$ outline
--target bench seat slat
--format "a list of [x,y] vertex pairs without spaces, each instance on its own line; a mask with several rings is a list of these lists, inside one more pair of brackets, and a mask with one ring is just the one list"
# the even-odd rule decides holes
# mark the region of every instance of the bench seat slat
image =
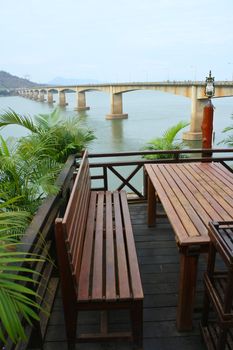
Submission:
[[92,298],[95,300],[99,300],[103,299],[103,245],[103,241],[104,207],[104,192],[99,192],[98,195],[97,205],[96,218],[96,224],[95,235],[93,257],[93,273],[92,294]]
[[96,204],[97,193],[92,191],[90,199],[89,216],[88,214],[86,233],[83,249],[82,260],[81,264],[80,275],[75,275],[78,282],[78,300],[85,301],[89,300],[90,281],[91,277],[91,269],[92,255],[94,235],[95,226]]
[[79,257],[80,256],[79,251],[82,250],[85,233],[87,216],[84,214],[87,212],[89,204],[89,192],[91,191],[86,191],[80,199],[80,200],[82,204],[80,210],[73,214],[76,218],[77,217],[76,223],[74,223],[70,230],[68,238],[69,238],[70,245],[71,249],[71,253],[73,257],[73,265],[76,266],[77,264],[77,256]]
[[115,260],[114,238],[113,221],[112,198],[112,193],[108,191],[106,193],[106,300],[108,301],[112,300],[116,300],[117,297],[116,292],[116,278],[115,273],[116,275]]
[[124,240],[123,229],[121,211],[119,195],[119,192],[113,192],[114,209],[115,221],[116,243],[117,249],[116,253],[117,257],[117,269],[118,279],[119,297],[122,299],[129,299],[131,296],[129,282],[128,273],[127,260]]
[[138,267],[138,262],[135,244],[133,234],[130,216],[127,200],[126,192],[121,191],[120,194],[121,201],[122,207],[122,213],[124,221],[125,231],[125,239],[128,258],[129,264],[129,270],[131,287],[134,299],[143,299],[143,292],[142,288],[141,279]]

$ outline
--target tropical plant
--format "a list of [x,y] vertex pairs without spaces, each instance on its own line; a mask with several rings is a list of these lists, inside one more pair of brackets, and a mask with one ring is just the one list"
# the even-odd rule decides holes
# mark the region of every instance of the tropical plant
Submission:
[[[16,240],[15,236],[3,235],[4,228],[0,228],[2,235],[0,241],[0,312],[1,316],[0,331],[0,339],[4,344],[6,341],[6,336],[9,336],[12,341],[16,343],[20,340],[26,340],[26,335],[21,320],[23,316],[27,323],[32,324],[32,320],[39,320],[38,311],[41,309],[39,304],[34,299],[40,297],[31,289],[23,284],[31,283],[35,284],[35,282],[31,276],[38,274],[34,271],[21,265],[27,263],[34,261],[43,261],[43,258],[39,258],[35,256],[25,257],[25,253],[18,251],[12,250],[12,244],[15,248],[20,244]],[[12,218],[15,214],[12,211]]]
[[0,240],[1,238],[1,232],[5,233],[7,230],[7,234],[12,235],[10,236],[20,237],[29,223],[31,219],[31,217],[30,213],[23,210],[23,211],[18,209],[17,202],[19,198],[4,199],[7,197],[5,193],[0,193],[0,199],[1,197],[0,204]]
[[20,245],[19,238],[30,218],[29,213],[22,211],[14,210],[18,198],[14,198],[7,200],[1,199],[5,196],[0,194],[1,198],[0,207],[0,313],[1,317],[0,326],[0,340],[5,343],[7,335],[15,343],[19,340],[26,340],[26,335],[21,320],[22,316],[30,325],[33,319],[38,320],[38,311],[40,307],[34,299],[38,297],[35,292],[26,286],[27,283],[36,283],[31,276],[36,276],[36,272],[21,264],[30,263],[33,261],[43,261],[43,258],[35,256],[25,257],[25,253],[20,252]]
[[32,276],[38,275],[35,271],[28,268],[23,264],[35,261],[43,261],[43,258],[35,256],[26,257],[24,253],[20,252],[20,238],[31,218],[41,203],[43,198],[49,194],[58,192],[58,188],[54,185],[54,181],[69,154],[81,151],[94,137],[93,132],[82,125],[79,119],[73,118],[62,120],[57,110],[48,115],[39,115],[34,118],[22,116],[10,110],[0,116],[0,127],[14,124],[23,126],[30,131],[29,135],[17,140],[5,140],[0,135],[0,313],[1,317],[0,326],[0,341],[5,342],[8,336],[14,343],[27,338],[21,320],[22,318],[31,325],[34,320],[39,320],[38,313],[40,306],[36,301],[38,296],[30,286],[35,283]]
[[[144,150],[154,150],[152,151],[161,150],[178,150],[183,148],[183,143],[179,141],[175,140],[178,133],[184,128],[189,125],[189,123],[184,121],[180,121],[175,125],[170,127],[165,131],[161,137],[157,137],[151,140],[145,145]],[[144,158],[148,159],[169,158],[170,158],[174,155],[167,153],[165,154],[157,154],[145,155]]]
[[17,147],[19,142],[6,142],[0,135],[0,193],[5,194],[4,199],[18,198],[16,207],[34,214],[40,204],[46,195],[56,193],[58,189],[54,185],[54,181],[58,174],[61,168],[61,165],[44,153],[45,146],[38,142],[37,147]]
[[[225,128],[224,128],[222,132],[225,133],[226,133],[230,132],[231,134],[226,137],[228,138],[226,138],[220,142],[219,143],[219,144],[223,143],[221,144],[225,144],[231,147],[233,147],[233,125],[231,125],[229,126]],[[231,119],[233,119],[233,115],[232,114]]]
[[70,154],[79,152],[88,145],[87,144],[95,138],[93,131],[86,127],[82,119],[75,117],[64,119],[61,116],[59,109],[55,109],[51,114],[39,114],[32,119],[30,116],[23,116],[10,109],[0,116],[0,127],[4,127],[8,125],[20,125],[28,130],[33,134],[21,139],[21,143],[29,144],[31,142],[34,144],[42,139],[47,141],[47,154],[51,156],[56,161],[64,163]]

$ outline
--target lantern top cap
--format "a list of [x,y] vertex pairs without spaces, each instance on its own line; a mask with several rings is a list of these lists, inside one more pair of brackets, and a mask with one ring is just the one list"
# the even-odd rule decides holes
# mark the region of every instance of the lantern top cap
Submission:
[[212,77],[211,70],[209,71],[209,75],[210,76],[206,77],[206,82],[211,82],[209,81],[214,82],[214,77]]

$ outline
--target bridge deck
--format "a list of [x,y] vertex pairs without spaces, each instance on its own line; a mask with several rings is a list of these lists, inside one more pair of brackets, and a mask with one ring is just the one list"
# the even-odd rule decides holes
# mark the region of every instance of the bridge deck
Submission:
[[[141,273],[145,297],[144,302],[144,350],[168,350],[175,348],[182,350],[204,350],[205,346],[202,341],[199,328],[200,310],[203,295],[202,276],[205,265],[205,257],[201,257],[199,263],[199,270],[197,292],[197,296],[195,304],[194,327],[192,331],[179,333],[176,329],[176,313],[178,288],[179,256],[171,226],[166,218],[159,219],[156,228],[147,228],[147,221],[146,204],[131,204],[130,208],[134,231]],[[67,349],[65,334],[61,295],[58,291],[46,336],[44,350],[60,350]],[[124,343],[102,344],[92,344],[77,344],[76,349],[84,350],[87,349],[97,350],[101,349],[116,350],[127,350],[132,349],[132,345]],[[79,326],[82,331],[98,331],[98,314],[91,312],[81,315],[80,319]],[[125,329],[129,326],[128,319],[128,315],[123,312],[117,312],[117,314],[110,314],[110,320],[112,329]]]

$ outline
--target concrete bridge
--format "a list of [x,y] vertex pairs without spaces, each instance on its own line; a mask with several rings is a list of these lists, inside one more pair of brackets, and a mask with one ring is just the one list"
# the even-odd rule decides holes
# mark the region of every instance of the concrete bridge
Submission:
[[[122,95],[125,93],[137,90],[151,90],[160,91],[173,94],[185,96],[191,99],[191,111],[190,130],[183,134],[183,140],[200,140],[202,136],[201,127],[203,115],[203,108],[207,99],[205,95],[205,82],[189,81],[176,81],[172,82],[168,81],[167,82],[129,83],[105,84],[93,84],[70,86],[51,86],[30,88],[25,88],[17,89],[18,95],[28,98],[43,102],[47,95],[47,102],[51,104],[54,102],[53,98],[53,94],[58,93],[58,102],[60,106],[66,106],[66,93],[71,92],[76,92],[76,110],[81,111],[91,109],[86,104],[86,98],[85,93],[89,91],[100,91],[110,93],[110,113],[105,117],[108,119],[118,119],[127,118],[129,115],[123,112],[123,106]],[[217,81],[215,84],[215,94],[214,98],[222,97],[233,96],[233,81]]]

